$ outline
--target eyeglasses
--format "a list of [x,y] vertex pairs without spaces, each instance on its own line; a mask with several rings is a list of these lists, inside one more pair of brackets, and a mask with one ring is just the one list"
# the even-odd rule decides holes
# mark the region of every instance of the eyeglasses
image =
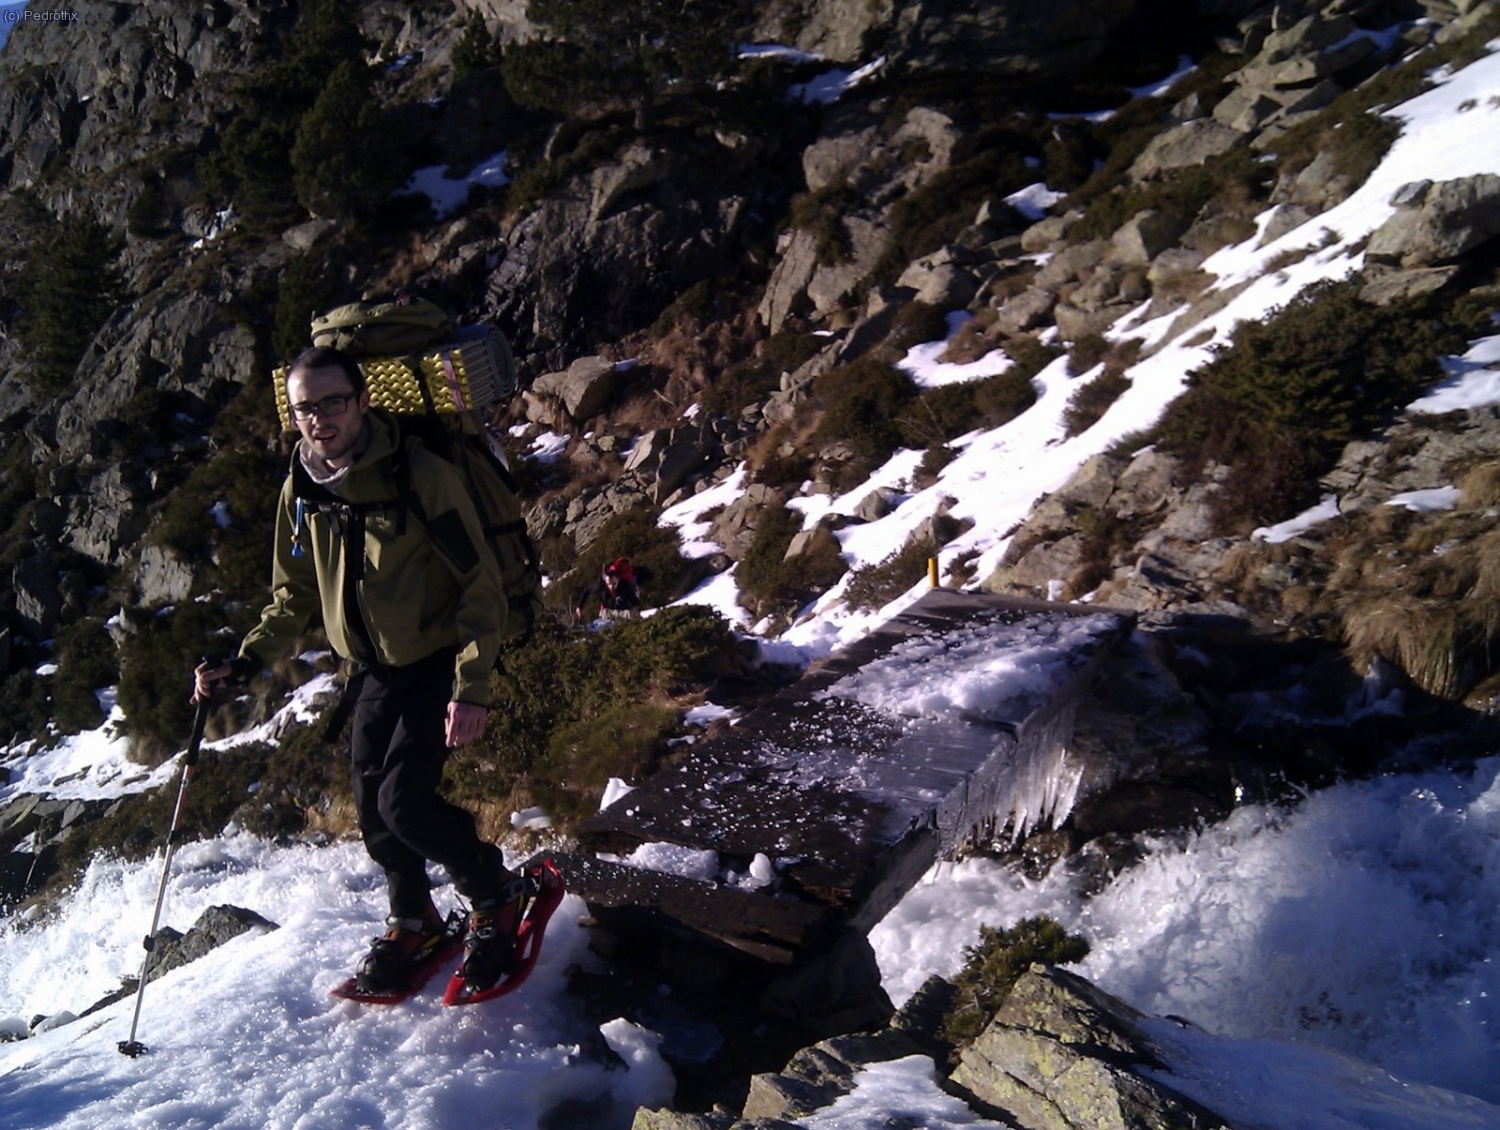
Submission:
[[352,394],[327,396],[317,401],[305,401],[290,405],[290,414],[295,421],[307,421],[315,416],[324,419],[340,416],[345,412],[353,398]]

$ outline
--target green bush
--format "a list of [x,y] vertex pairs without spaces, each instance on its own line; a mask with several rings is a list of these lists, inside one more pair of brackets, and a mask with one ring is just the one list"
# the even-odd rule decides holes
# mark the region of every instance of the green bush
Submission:
[[656,98],[668,92],[696,89],[737,69],[737,57],[729,48],[742,16],[738,0],[709,0],[684,7],[665,6],[649,0],[555,0],[529,14],[550,34],[506,48],[503,65],[507,87],[518,101],[565,115],[592,101],[627,100],[634,107],[638,129],[651,128]]
[[[141,859],[163,848],[170,830],[178,790],[163,788],[126,797],[115,810],[98,820],[82,822],[60,843],[58,861],[61,872],[57,885],[73,882],[94,856],[107,851],[127,859]],[[180,837],[184,842],[217,836],[237,810],[251,797],[250,787],[259,780],[268,760],[265,748],[261,747],[217,753],[205,750],[195,768],[191,787],[185,794]]]
[[596,811],[610,779],[635,780],[652,765],[667,738],[677,729],[678,711],[651,703],[631,702],[612,706],[596,717],[563,726],[552,734],[545,756],[535,769],[532,785],[538,800],[553,816],[575,821]]
[[[261,446],[247,449],[222,451],[210,461],[197,466],[182,485],[172,492],[150,536],[154,542],[172,550],[184,560],[211,563],[200,577],[200,589],[216,588],[241,599],[262,599],[270,569],[270,549],[281,480],[286,470],[286,458]],[[225,512],[225,525],[221,526],[217,515]]]
[[65,218],[46,247],[35,250],[23,274],[23,314],[18,320],[18,332],[30,362],[29,384],[44,397],[66,391],[84,354],[113,311],[126,298],[124,278],[115,264],[123,245],[118,233],[91,216]]
[[[347,167],[353,141],[338,134],[337,123],[353,124],[362,139],[377,143],[378,164],[385,165],[385,133],[366,130],[373,105],[365,116],[353,102],[371,45],[365,42],[348,6],[336,0],[317,0],[302,7],[296,25],[284,36],[282,56],[256,70],[237,86],[237,113],[218,135],[217,145],[198,162],[197,173],[205,192],[221,202],[232,202],[242,218],[253,224],[274,224],[296,220],[299,176],[309,196],[324,204],[323,191],[339,192],[330,182],[337,168]],[[362,192],[368,176],[389,176],[390,169],[348,169],[356,179],[355,194]],[[316,150],[326,142],[332,149],[326,157]],[[313,121],[303,135],[304,119]]]
[[230,655],[237,649],[238,641],[258,618],[255,608],[247,606],[217,607],[207,602],[192,601],[155,613],[136,616],[120,650],[119,702],[132,742],[132,756],[153,765],[182,747],[190,730],[193,709],[189,701],[193,668],[205,657]]
[[119,673],[116,647],[100,617],[82,617],[60,628],[55,638],[54,649],[58,669],[52,680],[53,721],[60,731],[69,734],[95,728],[105,720],[95,692],[118,683]]
[[452,53],[452,82],[456,84],[466,77],[500,65],[504,59],[500,45],[489,31],[482,13],[474,9],[466,20],[463,32]]
[[906,592],[928,574],[930,559],[937,555],[939,548],[931,537],[911,537],[900,548],[878,563],[856,570],[844,591],[845,602],[852,608],[871,610],[878,609]]
[[904,438],[898,420],[919,394],[909,375],[893,366],[866,356],[850,364],[823,372],[812,384],[813,402],[824,410],[812,439],[822,445],[837,442],[846,445],[854,456],[833,478],[835,489],[857,485],[901,446]]
[[[617,621],[597,632],[570,631],[551,619],[543,622],[527,644],[506,653],[484,740],[453,755],[448,776],[456,786],[456,797],[494,798],[531,783],[556,796],[566,792],[570,812],[585,795],[596,803],[609,776],[628,778],[643,772],[651,758],[646,755],[667,731],[665,716],[634,709],[650,703],[663,710],[671,699],[700,692],[742,664],[739,646],[721,616],[702,606],[675,606],[638,619]],[[596,736],[627,725],[635,737],[611,759],[607,741]]]
[[1360,279],[1315,284],[1264,321],[1240,323],[1231,340],[1207,365],[1189,375],[1187,391],[1169,406],[1155,429],[1156,441],[1196,469],[1211,461],[1231,467],[1230,485],[1218,502],[1218,519],[1223,530],[1240,530],[1283,518],[1314,495],[1317,478],[1333,464],[1345,444],[1379,425],[1441,375],[1438,356],[1463,352],[1467,338],[1479,334],[1479,307],[1426,298],[1377,307],[1359,299]]
[[321,216],[345,216],[369,213],[407,178],[396,124],[375,99],[372,70],[361,60],[340,62],[328,77],[311,108],[298,122],[291,154],[292,176],[298,200],[309,213]]
[[895,245],[887,260],[890,265],[906,264],[951,243],[964,228],[972,225],[981,205],[1014,192],[1035,180],[1035,173],[1025,165],[1023,152],[1016,148],[996,146],[979,153],[941,172],[895,203],[891,209],[891,231]]
[[1086,209],[1085,217],[1068,229],[1067,238],[1072,243],[1108,237],[1136,215],[1145,210],[1156,210],[1185,230],[1212,201],[1233,214],[1256,210],[1267,197],[1276,172],[1273,167],[1260,161],[1248,150],[1236,149],[1190,168],[1174,170],[1171,176],[1123,188],[1095,197]]
[[975,1039],[992,1020],[1014,985],[1033,963],[1062,964],[1081,962],[1091,950],[1087,940],[1080,935],[1070,935],[1057,921],[1045,916],[1024,918],[1008,929],[981,926],[979,943],[965,947],[965,965],[954,979],[955,999],[943,1021],[942,1034],[952,1045],[961,1046]]
[[1031,379],[1062,352],[1058,347],[1043,345],[1028,338],[1004,346],[1015,364],[1004,372],[981,380],[940,386],[922,391],[913,401],[902,408],[894,421],[904,445],[915,448],[929,448],[946,443],[976,429],[999,427],[1021,415],[1036,402],[1037,394]]
[[1131,387],[1131,381],[1123,372],[1108,369],[1079,388],[1070,398],[1063,415],[1064,432],[1067,437],[1078,435],[1096,423],[1121,395]]
[[338,304],[342,295],[336,264],[330,260],[329,252],[311,251],[292,258],[284,269],[275,298],[272,333],[272,347],[276,358],[282,363],[288,363],[312,344],[310,323],[314,316]]
[[736,566],[735,577],[741,591],[741,601],[758,616],[789,614],[802,604],[835,584],[847,569],[835,539],[825,531],[815,539],[807,552],[788,559],[785,553],[802,526],[802,515],[781,505],[772,505],[761,510],[750,547]]
[[572,568],[554,579],[543,596],[547,606],[564,615],[570,614],[578,592],[598,579],[607,563],[621,556],[627,557],[646,576],[638,585],[643,608],[663,606],[685,594],[702,578],[701,566],[681,555],[681,543],[675,529],[658,524],[659,511],[654,508],[640,507],[619,512],[602,527],[591,544],[572,557]]

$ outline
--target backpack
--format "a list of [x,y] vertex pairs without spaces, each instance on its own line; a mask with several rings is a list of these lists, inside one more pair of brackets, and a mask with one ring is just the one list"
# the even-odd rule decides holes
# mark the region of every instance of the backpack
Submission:
[[[482,522],[485,541],[498,563],[508,605],[508,638],[520,644],[530,637],[543,609],[541,556],[529,533],[519,500],[519,485],[487,430],[480,428],[469,414],[448,414],[452,422],[441,416],[396,416],[402,439],[395,466],[399,503],[426,528],[427,514],[410,484],[410,445],[415,442],[457,467]],[[440,536],[433,534],[442,551]]]
[[[485,541],[499,565],[509,608],[510,639],[520,643],[529,637],[543,608],[541,556],[527,528],[519,500],[519,485],[509,469],[499,442],[478,408],[510,397],[516,390],[514,364],[508,343],[500,332],[485,324],[452,330],[449,316],[431,301],[418,299],[398,302],[352,303],[312,318],[313,344],[333,346],[355,357],[366,376],[372,403],[393,413],[402,434],[395,463],[396,500],[368,509],[397,509],[399,524],[411,517],[430,530],[428,517],[410,481],[410,445],[415,442],[457,467],[483,525]],[[291,426],[285,391],[286,369],[280,369],[274,382],[283,425]],[[359,523],[348,523],[351,538]],[[435,531],[438,550],[447,552]]]

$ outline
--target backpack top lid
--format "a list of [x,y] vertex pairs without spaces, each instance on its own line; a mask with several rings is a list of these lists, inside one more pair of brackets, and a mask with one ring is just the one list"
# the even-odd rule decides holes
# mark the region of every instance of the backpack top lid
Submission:
[[313,345],[332,346],[359,358],[396,355],[422,351],[442,341],[450,332],[451,324],[448,314],[435,303],[425,299],[402,297],[391,301],[350,303],[313,318],[310,326]]
[[606,565],[604,571],[606,575],[616,575],[623,583],[631,583],[634,579],[634,569],[628,558],[620,557]]

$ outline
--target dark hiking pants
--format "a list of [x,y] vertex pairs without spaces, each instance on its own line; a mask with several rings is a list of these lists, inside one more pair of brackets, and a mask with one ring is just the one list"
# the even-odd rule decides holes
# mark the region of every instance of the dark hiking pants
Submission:
[[370,857],[386,872],[392,916],[421,917],[430,902],[430,884],[425,862],[432,860],[447,871],[459,893],[472,901],[496,897],[506,877],[499,849],[478,839],[471,813],[442,799],[437,792],[448,751],[445,742],[446,712],[452,696],[455,652],[446,650],[406,667],[368,667],[360,674],[351,735],[352,783],[362,837]]

